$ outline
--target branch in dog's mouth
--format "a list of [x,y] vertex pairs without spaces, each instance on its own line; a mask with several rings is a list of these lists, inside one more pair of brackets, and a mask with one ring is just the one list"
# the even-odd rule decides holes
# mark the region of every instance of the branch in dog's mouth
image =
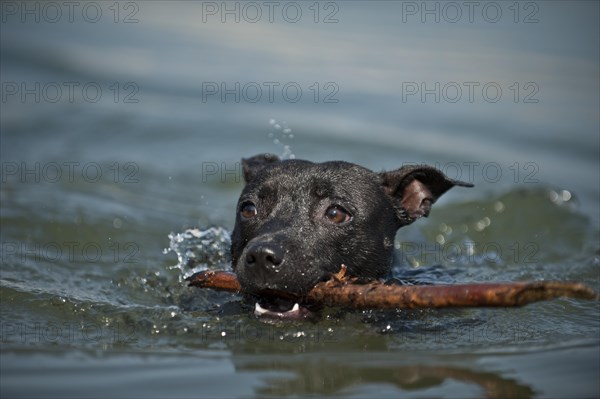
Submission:
[[[270,290],[264,290],[258,293],[252,293],[256,298],[254,314],[259,317],[263,317],[277,319],[286,319],[295,320],[312,318],[314,314],[305,304],[299,305],[300,298],[285,292]],[[224,271],[213,271],[208,270],[196,273],[186,279],[190,286],[196,286],[202,288],[210,288],[237,293],[241,293],[242,289],[235,273]]]
[[[593,290],[580,283],[549,281],[496,283],[474,283],[470,284],[415,286],[389,285],[379,280],[364,284],[358,283],[356,279],[346,276],[346,267],[342,265],[340,272],[333,275],[329,281],[319,283],[301,300],[310,304],[330,306],[339,306],[356,309],[432,308],[455,307],[503,307],[522,306],[533,302],[565,297],[592,300],[600,300],[600,296]],[[222,271],[205,271],[194,274],[187,279],[190,286],[194,286],[240,293],[242,289],[234,273]],[[306,309],[295,302],[293,306],[286,309],[268,309],[257,303],[255,309],[256,315],[280,318],[304,318]],[[290,297],[288,293],[269,290],[261,295],[274,303],[281,300],[290,304]]]

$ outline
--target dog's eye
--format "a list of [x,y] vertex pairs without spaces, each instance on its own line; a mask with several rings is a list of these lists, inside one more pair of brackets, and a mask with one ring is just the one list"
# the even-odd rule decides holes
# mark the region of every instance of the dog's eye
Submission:
[[325,213],[326,218],[330,221],[336,224],[341,224],[350,221],[352,217],[349,212],[340,206],[336,205],[328,207]]
[[257,215],[257,210],[256,206],[252,203],[251,202],[247,202],[242,205],[240,211],[240,216],[244,219],[248,219],[252,218]]

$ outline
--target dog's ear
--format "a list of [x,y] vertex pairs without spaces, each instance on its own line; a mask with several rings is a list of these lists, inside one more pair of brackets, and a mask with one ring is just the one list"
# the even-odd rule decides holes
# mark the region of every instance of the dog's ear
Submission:
[[245,159],[244,157],[241,161],[243,170],[244,179],[246,183],[247,183],[254,179],[257,174],[266,166],[275,163],[279,162],[280,160],[276,155],[272,154],[264,153],[266,154],[261,154]]
[[412,223],[419,218],[428,216],[432,206],[440,196],[454,186],[473,187],[473,184],[451,179],[447,177],[439,170],[429,166],[421,165],[419,166],[405,166],[393,171],[382,172],[378,175],[382,178],[382,187],[385,193],[390,196],[397,211],[397,215],[401,226],[407,225]]

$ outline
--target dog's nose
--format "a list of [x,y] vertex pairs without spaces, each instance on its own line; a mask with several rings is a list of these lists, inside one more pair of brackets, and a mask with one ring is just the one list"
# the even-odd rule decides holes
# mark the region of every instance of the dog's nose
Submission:
[[253,269],[265,271],[276,271],[282,264],[284,256],[284,250],[278,246],[268,243],[257,243],[248,248],[245,260],[246,266]]

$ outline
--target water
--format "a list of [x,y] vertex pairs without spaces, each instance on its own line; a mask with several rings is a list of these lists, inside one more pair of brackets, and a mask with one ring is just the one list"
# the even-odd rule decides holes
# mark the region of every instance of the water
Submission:
[[180,270],[184,279],[197,272],[209,269],[222,270],[226,270],[231,269],[230,249],[231,243],[230,233],[221,227],[212,227],[205,230],[193,229],[188,229],[181,233],[173,233],[169,234],[170,243],[168,248],[162,252],[166,254],[173,252],[177,255],[178,263],[172,267]]
[[[399,231],[395,245],[405,278],[434,282],[575,280],[600,290],[599,61],[598,3],[592,2],[519,2],[497,2],[503,14],[497,23],[488,22],[477,10],[471,23],[464,9],[458,22],[447,22],[453,14],[439,2],[440,22],[405,8],[422,2],[319,2],[316,24],[313,3],[301,3],[302,18],[293,24],[278,14],[253,22],[209,13],[210,3],[125,2],[121,3],[89,3],[103,12],[93,24],[76,9],[71,22],[65,9],[59,21],[43,3],[3,2],[1,30],[1,187],[0,364],[2,397],[251,397],[263,396],[428,397],[598,397],[600,307],[595,302],[561,299],[514,309],[459,309],[350,312],[326,308],[317,323],[268,323],[255,318],[249,305],[233,294],[188,288],[182,279],[198,269],[228,267],[227,232],[233,228],[235,204],[243,185],[239,159],[263,152],[316,161],[342,159],[377,170],[392,169],[409,162],[437,165],[450,176],[475,183],[475,189],[453,189],[434,206],[431,216]],[[421,97],[421,84],[433,91],[439,81],[439,92]],[[32,14],[13,14],[11,6],[33,9]],[[468,82],[478,83],[472,102],[468,99]],[[501,87],[503,97],[492,103],[493,88]],[[279,83],[270,102],[267,82]],[[255,83],[262,88],[262,98],[254,103]],[[464,97],[452,103],[457,85]],[[294,103],[294,89],[300,87],[303,96]],[[221,96],[221,84],[235,93]],[[328,15],[339,21],[323,24]],[[103,94],[94,102],[94,88]]]

